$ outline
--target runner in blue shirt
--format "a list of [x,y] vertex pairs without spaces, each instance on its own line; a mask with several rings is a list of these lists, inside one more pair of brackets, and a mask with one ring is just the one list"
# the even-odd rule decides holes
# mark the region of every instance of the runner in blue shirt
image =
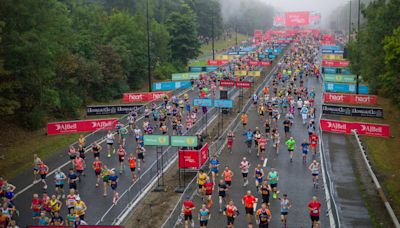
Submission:
[[306,163],[307,155],[309,151],[309,145],[310,145],[305,138],[302,144],[301,143],[302,153],[303,163]]
[[212,178],[214,185],[216,182],[215,183],[216,179],[216,176],[218,176],[218,173],[219,169],[218,169],[220,162],[219,164],[219,160],[218,160],[216,155],[213,155],[210,161],[210,167],[212,174]]
[[251,150],[253,138],[253,133],[250,128],[248,131],[244,132],[244,134],[242,134],[246,137],[246,141],[245,141],[247,145],[248,149],[248,152],[251,153]]

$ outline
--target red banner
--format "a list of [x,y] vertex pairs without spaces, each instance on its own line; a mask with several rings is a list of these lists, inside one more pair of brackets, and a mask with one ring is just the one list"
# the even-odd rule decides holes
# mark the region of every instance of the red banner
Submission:
[[259,64],[259,62],[257,61],[248,61],[247,64],[251,66],[258,66]]
[[251,82],[241,81],[237,81],[236,83],[236,87],[239,88],[250,88],[252,84]]
[[90,132],[95,131],[100,129],[109,130],[115,129],[116,123],[117,125],[118,119],[116,118],[112,118],[110,119],[106,119],[84,120],[70,121],[58,122],[48,123],[47,128],[47,135],[62,134],[74,133],[83,132]]
[[322,66],[325,67],[348,67],[349,65],[349,61],[341,60],[322,60]]
[[382,137],[389,137],[390,135],[390,125],[382,124],[375,124],[359,122],[351,122],[331,120],[325,119],[321,119],[320,122],[321,130],[329,132],[338,133],[351,134],[353,130],[357,130],[358,134],[362,135]]
[[207,65],[215,66],[219,66],[224,65],[228,63],[228,60],[208,60],[207,63]]
[[220,80],[220,81],[219,85],[222,86],[229,87],[233,87],[235,84],[236,83],[232,80]]
[[179,168],[194,169],[198,169],[207,161],[208,157],[208,145],[207,143],[199,150],[179,150]]
[[285,25],[288,26],[305,26],[309,25],[309,14],[311,14],[307,11],[303,11],[305,12],[286,12],[285,15]]
[[260,61],[259,64],[261,66],[271,66],[271,62],[269,61]]
[[349,104],[362,105],[373,106],[377,104],[377,101],[378,97],[374,95],[366,95],[348,94],[328,93],[324,93],[323,100],[326,103],[332,103]]
[[132,103],[149,102],[161,99],[166,95],[168,96],[171,94],[168,92],[150,92],[145,93],[124,93],[123,96],[123,101],[127,103]]

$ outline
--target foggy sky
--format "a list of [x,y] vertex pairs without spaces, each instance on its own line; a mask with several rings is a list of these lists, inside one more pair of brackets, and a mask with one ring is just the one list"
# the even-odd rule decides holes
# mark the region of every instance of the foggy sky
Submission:
[[275,7],[276,7],[277,10],[282,11],[316,11],[321,13],[322,15],[322,20],[327,19],[334,9],[347,3],[350,0],[261,0],[263,1]]

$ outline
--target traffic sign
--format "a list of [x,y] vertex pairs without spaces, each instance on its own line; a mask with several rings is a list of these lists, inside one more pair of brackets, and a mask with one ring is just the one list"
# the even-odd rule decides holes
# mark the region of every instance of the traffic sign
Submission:
[[211,107],[212,105],[212,100],[208,98],[201,99],[197,98],[193,100],[193,104],[194,106],[205,107]]
[[214,100],[214,107],[219,108],[233,108],[233,100]]
[[171,136],[171,146],[184,147],[194,147],[198,145],[198,140],[197,136]]
[[169,136],[163,135],[144,135],[144,145],[149,146],[168,146],[169,144]]

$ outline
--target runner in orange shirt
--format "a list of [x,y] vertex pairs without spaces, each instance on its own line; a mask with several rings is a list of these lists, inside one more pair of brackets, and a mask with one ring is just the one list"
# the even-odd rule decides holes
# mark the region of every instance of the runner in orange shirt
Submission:
[[247,114],[243,112],[241,116],[241,121],[244,129],[246,127],[248,120],[248,115]]
[[254,197],[251,193],[251,191],[247,191],[246,195],[242,198],[242,204],[246,205],[245,206],[246,219],[247,219],[249,226],[252,224],[252,216],[254,215],[255,207],[256,202],[257,204],[258,199]]
[[100,179],[100,175],[102,166],[102,162],[99,159],[99,157],[96,157],[95,160],[92,165],[94,171],[96,176],[96,187],[100,186],[99,185]]
[[136,178],[135,170],[136,168],[136,160],[133,154],[131,153],[128,160],[130,168],[132,175],[132,182],[135,182]]

